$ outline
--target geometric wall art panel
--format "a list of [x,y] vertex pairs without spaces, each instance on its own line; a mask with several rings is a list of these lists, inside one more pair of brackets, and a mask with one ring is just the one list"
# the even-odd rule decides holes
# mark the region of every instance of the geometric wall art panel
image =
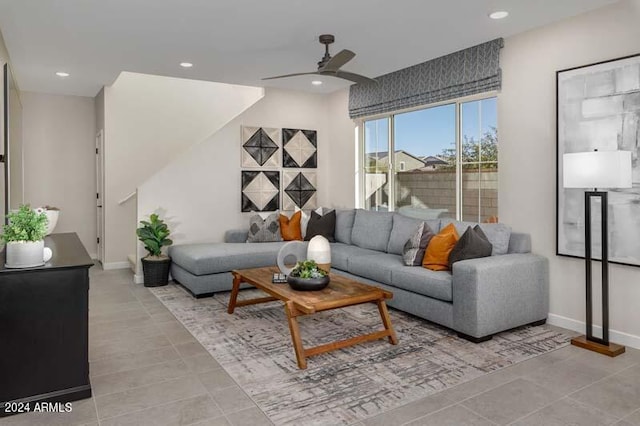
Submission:
[[[584,189],[563,188],[563,154],[593,151],[632,151],[632,188],[608,191],[608,254],[610,262],[640,266],[640,182],[640,54],[630,57],[564,70],[557,72],[557,194],[557,219],[556,234],[557,254],[575,257],[585,257],[585,226],[592,226],[585,222]],[[601,259],[603,242],[601,238],[599,225],[601,221],[600,206],[593,202],[592,221],[593,225],[592,246],[593,259]]]
[[292,211],[297,207],[301,209],[315,209],[317,206],[317,183],[316,172],[298,171],[283,171],[283,204],[282,209],[286,211]]
[[282,128],[283,154],[283,167],[288,168],[317,168],[317,131],[313,130],[306,130]]
[[280,171],[242,171],[241,174],[241,212],[251,212],[274,211],[278,210],[280,202]]
[[280,129],[272,128],[254,127],[242,126],[241,132],[242,152],[241,157],[242,167],[249,168],[262,167],[275,168],[279,167],[280,159],[280,147],[281,133]]

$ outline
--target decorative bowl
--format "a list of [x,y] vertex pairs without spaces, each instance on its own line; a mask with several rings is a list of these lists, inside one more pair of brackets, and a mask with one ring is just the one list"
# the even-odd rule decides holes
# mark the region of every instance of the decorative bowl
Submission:
[[319,278],[306,278],[294,277],[289,275],[287,278],[287,281],[292,289],[300,291],[316,291],[321,290],[328,286],[330,279],[329,275]]

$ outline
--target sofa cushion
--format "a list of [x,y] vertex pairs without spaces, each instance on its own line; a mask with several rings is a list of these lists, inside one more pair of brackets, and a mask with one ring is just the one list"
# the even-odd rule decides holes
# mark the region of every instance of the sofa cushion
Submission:
[[355,215],[354,223],[351,237],[353,244],[362,248],[386,252],[389,239],[393,223],[393,213],[370,211],[361,209],[357,209]]
[[428,244],[435,234],[425,222],[422,222],[416,231],[405,244],[403,248],[403,260],[406,266],[421,266]]
[[407,217],[397,213],[393,213],[393,223],[386,251],[389,253],[394,254],[402,255],[404,246],[407,242],[416,232],[423,221],[418,219]]
[[492,246],[479,224],[474,227],[468,227],[467,229],[462,235],[454,247],[449,256],[449,264],[450,270],[455,262],[465,260],[491,256],[492,250]]
[[309,241],[314,237],[319,235],[325,237],[330,242],[335,242],[336,213],[334,209],[323,215],[318,214],[315,210],[311,212],[311,218],[309,221],[304,239],[304,241]]
[[224,272],[228,272],[234,269],[243,269],[275,265],[278,253],[284,242],[271,242],[258,244],[236,243],[215,243],[174,245],[169,248],[169,255],[174,263],[194,275],[204,275]]
[[390,254],[379,254],[372,255],[351,257],[348,262],[348,272],[360,276],[374,280],[384,284],[391,285],[392,270],[405,267],[401,256]]
[[[508,252],[511,233],[511,228],[505,224],[497,223],[489,224],[491,223],[481,223],[480,226],[483,231],[492,245],[493,246],[492,255],[500,255],[507,254]],[[474,222],[467,222],[457,221],[450,219],[442,219],[442,225],[443,227],[450,223],[453,223],[459,235],[463,234],[469,226],[473,227],[478,224]]]
[[352,244],[351,237],[352,231],[354,223],[355,215],[355,209],[351,209],[347,210],[336,210],[336,217],[335,236],[336,242],[348,244]]
[[434,271],[443,271],[449,269],[449,255],[459,238],[459,236],[453,224],[449,224],[436,235],[432,237],[427,247],[423,261],[421,266]]
[[302,211],[297,211],[290,217],[283,214],[279,214],[279,221],[282,238],[285,241],[300,241],[304,238],[302,236],[301,227]]
[[249,228],[247,240],[248,243],[254,243],[275,242],[282,241],[279,219],[279,215],[278,212],[270,214],[264,219],[259,213],[250,217]]
[[380,254],[379,252],[373,250],[365,249],[355,246],[342,243],[331,243],[331,261],[332,267],[344,271],[348,271],[348,263],[350,258],[360,256],[366,256]]
[[401,268],[392,269],[391,285],[412,292],[444,301],[452,302],[452,276],[450,272],[444,271],[433,271],[428,269],[404,266]]

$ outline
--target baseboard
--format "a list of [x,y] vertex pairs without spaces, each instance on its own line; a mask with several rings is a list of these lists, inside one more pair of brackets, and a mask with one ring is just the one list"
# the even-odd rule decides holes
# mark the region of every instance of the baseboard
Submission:
[[127,269],[130,269],[130,265],[129,261],[126,261],[122,262],[109,262],[107,263],[103,262],[102,264],[103,270]]
[[[584,334],[586,326],[584,322],[558,315],[549,313],[547,322],[549,324],[564,328]],[[609,332],[610,341],[633,348],[640,349],[640,336],[630,334],[610,329]],[[601,327],[594,324],[593,329],[594,335],[599,335],[601,332]]]

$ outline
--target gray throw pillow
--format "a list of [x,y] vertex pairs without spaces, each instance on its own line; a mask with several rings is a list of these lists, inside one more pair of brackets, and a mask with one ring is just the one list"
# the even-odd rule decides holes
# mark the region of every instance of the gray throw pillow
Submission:
[[264,220],[258,215],[253,215],[250,219],[247,243],[274,242],[282,241],[279,220],[279,213],[272,213]]
[[402,253],[404,263],[408,266],[421,266],[428,244],[435,234],[427,224],[423,222],[405,244]]
[[449,256],[449,265],[450,269],[454,263],[462,260],[466,260],[491,256],[493,247],[485,234],[479,225],[476,225],[473,229],[470,225],[467,229],[456,243]]

